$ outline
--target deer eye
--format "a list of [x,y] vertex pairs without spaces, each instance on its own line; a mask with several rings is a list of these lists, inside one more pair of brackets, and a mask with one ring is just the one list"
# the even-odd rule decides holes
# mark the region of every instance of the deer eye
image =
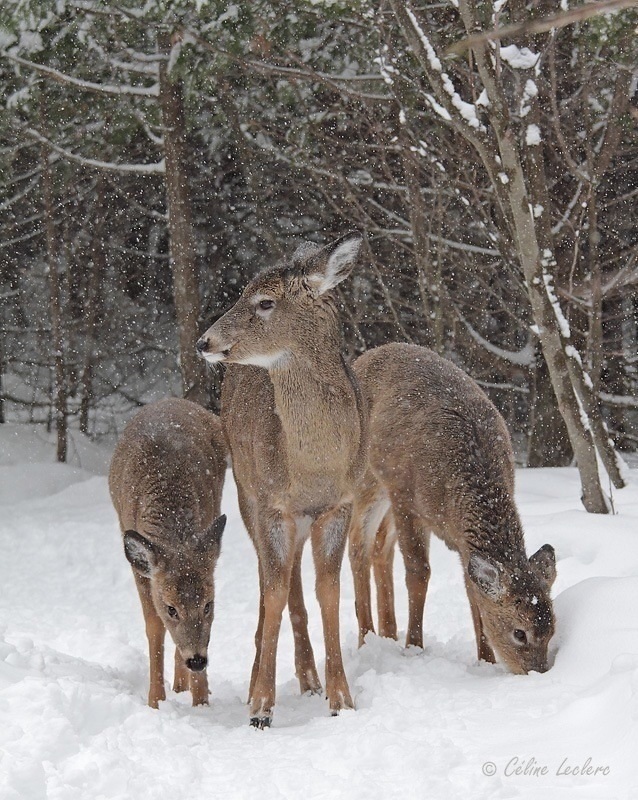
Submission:
[[521,629],[514,629],[513,634],[514,638],[520,643],[527,643],[527,637],[525,631]]
[[275,301],[269,298],[264,298],[258,302],[258,308],[263,311],[271,310],[275,305]]
[[175,607],[169,605],[168,607],[167,605],[167,612],[169,616],[170,617],[176,619],[178,618],[178,613]]
[[204,614],[207,615],[211,612],[212,607],[212,603],[208,601],[204,607]]

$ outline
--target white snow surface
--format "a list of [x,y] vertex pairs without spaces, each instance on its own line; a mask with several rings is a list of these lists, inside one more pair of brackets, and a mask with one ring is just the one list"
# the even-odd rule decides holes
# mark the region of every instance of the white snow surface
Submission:
[[[256,558],[239,516],[234,485],[229,471],[222,505],[228,519],[217,575],[217,600],[210,650],[211,706],[192,709],[188,696],[170,692],[157,711],[146,706],[148,662],[141,610],[108,493],[103,460],[94,449],[78,446],[73,451],[85,468],[53,464],[53,449],[30,427],[0,424],[0,799],[7,800],[191,800],[196,798],[423,798],[630,799],[638,782],[638,471],[629,471],[630,487],[614,495],[617,516],[587,515],[580,504],[578,475],[574,469],[519,470],[517,496],[525,527],[529,554],[548,541],[557,549],[558,576],[554,589],[557,630],[552,649],[556,662],[546,674],[510,675],[499,665],[477,664],[471,622],[458,559],[435,538],[432,549],[432,578],[426,606],[424,652],[370,635],[363,648],[357,649],[352,583],[347,561],[342,572],[342,638],[345,666],[357,708],[332,719],[322,697],[299,697],[289,620],[285,617],[278,650],[277,703],[273,727],[263,732],[249,728],[246,701],[258,600]],[[324,663],[320,618],[313,592],[313,567],[307,556],[303,569],[311,633],[321,674]],[[396,558],[398,624],[403,637],[408,616],[402,565]],[[171,676],[172,646],[167,647],[167,679]],[[588,767],[599,774],[573,774],[574,769]]]

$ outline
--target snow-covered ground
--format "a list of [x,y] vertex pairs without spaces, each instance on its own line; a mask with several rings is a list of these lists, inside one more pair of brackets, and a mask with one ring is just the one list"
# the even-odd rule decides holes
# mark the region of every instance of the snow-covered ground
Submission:
[[[615,494],[616,516],[594,517],[581,510],[576,470],[519,470],[518,495],[530,553],[547,541],[557,548],[555,665],[548,673],[514,677],[498,666],[476,663],[471,621],[457,561],[437,540],[432,547],[433,576],[426,606],[426,651],[407,653],[401,644],[373,637],[358,651],[351,576],[344,563],[341,618],[345,666],[358,710],[332,719],[322,698],[298,696],[289,623],[285,619],[279,649],[275,726],[263,732],[249,728],[246,700],[257,608],[256,559],[238,513],[234,486],[229,472],[222,506],[229,518],[217,573],[217,604],[210,651],[211,706],[193,709],[186,695],[169,694],[158,711],[147,708],[147,654],[141,611],[104,478],[108,455],[85,445],[73,453],[82,468],[52,464],[53,450],[40,433],[23,426],[0,425],[0,800],[183,800],[223,798],[434,798],[571,798],[601,800],[638,797],[638,471],[632,471],[631,487]],[[323,664],[321,627],[309,557],[304,568],[311,630],[320,672]],[[399,625],[404,627],[407,615],[401,571],[397,569]]]

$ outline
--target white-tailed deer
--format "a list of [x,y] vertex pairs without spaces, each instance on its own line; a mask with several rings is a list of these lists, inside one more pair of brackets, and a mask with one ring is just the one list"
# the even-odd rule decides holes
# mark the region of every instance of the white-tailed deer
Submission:
[[404,344],[390,344],[366,352],[352,365],[368,409],[370,430],[369,469],[360,483],[350,535],[350,556],[354,577],[360,642],[373,627],[370,596],[370,563],[374,563],[381,635],[397,638],[392,589],[392,555],[396,537],[404,557],[409,601],[407,644],[423,647],[422,618],[429,577],[429,539],[432,531],[460,556],[475,629],[479,659],[494,662],[494,652],[515,674],[547,670],[547,647],[554,631],[554,618],[549,592],[555,576],[554,549],[546,544],[530,558],[526,556],[522,528],[514,499],[514,460],[506,422],[475,382],[455,366],[426,348]]
[[149,648],[150,678],[148,705],[154,708],[166,697],[164,685],[164,637],[167,629],[176,645],[174,691],[191,690],[193,705],[207,704],[208,700],[207,653],[214,610],[214,570],[219,554],[226,517],[219,515],[227,452],[219,418],[194,403],[179,399],[166,399],[144,407],[126,426],[116,446],[109,471],[109,488],[122,530],[125,555],[132,567],[143,611]]
[[238,302],[203,335],[197,347],[208,361],[230,363],[223,385],[221,418],[230,448],[242,516],[256,549],[259,563],[260,605],[255,657],[249,692],[251,724],[260,728],[270,726],[275,698],[276,651],[283,610],[288,602],[295,638],[295,663],[301,691],[320,692],[321,687],[308,634],[301,580],[301,555],[305,539],[310,534],[316,573],[316,592],[322,615],[326,653],[326,692],[332,713],[353,706],[343,666],[339,630],[340,571],[351,514],[355,485],[366,465],[367,427],[358,387],[342,355],[341,325],[332,289],[350,273],[362,244],[360,234],[350,234],[323,248],[310,244],[302,245],[290,259],[257,275],[247,286]]

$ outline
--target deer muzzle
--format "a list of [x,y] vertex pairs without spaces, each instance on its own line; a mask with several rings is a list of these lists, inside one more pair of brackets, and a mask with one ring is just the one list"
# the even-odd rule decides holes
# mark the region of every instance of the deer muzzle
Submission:
[[232,346],[226,342],[220,337],[211,332],[210,328],[196,343],[196,350],[205,360],[211,363],[222,362],[226,360],[230,352]]
[[206,668],[207,664],[207,657],[200,655],[196,655],[186,659],[185,664],[188,669],[194,672],[198,672],[202,671]]

